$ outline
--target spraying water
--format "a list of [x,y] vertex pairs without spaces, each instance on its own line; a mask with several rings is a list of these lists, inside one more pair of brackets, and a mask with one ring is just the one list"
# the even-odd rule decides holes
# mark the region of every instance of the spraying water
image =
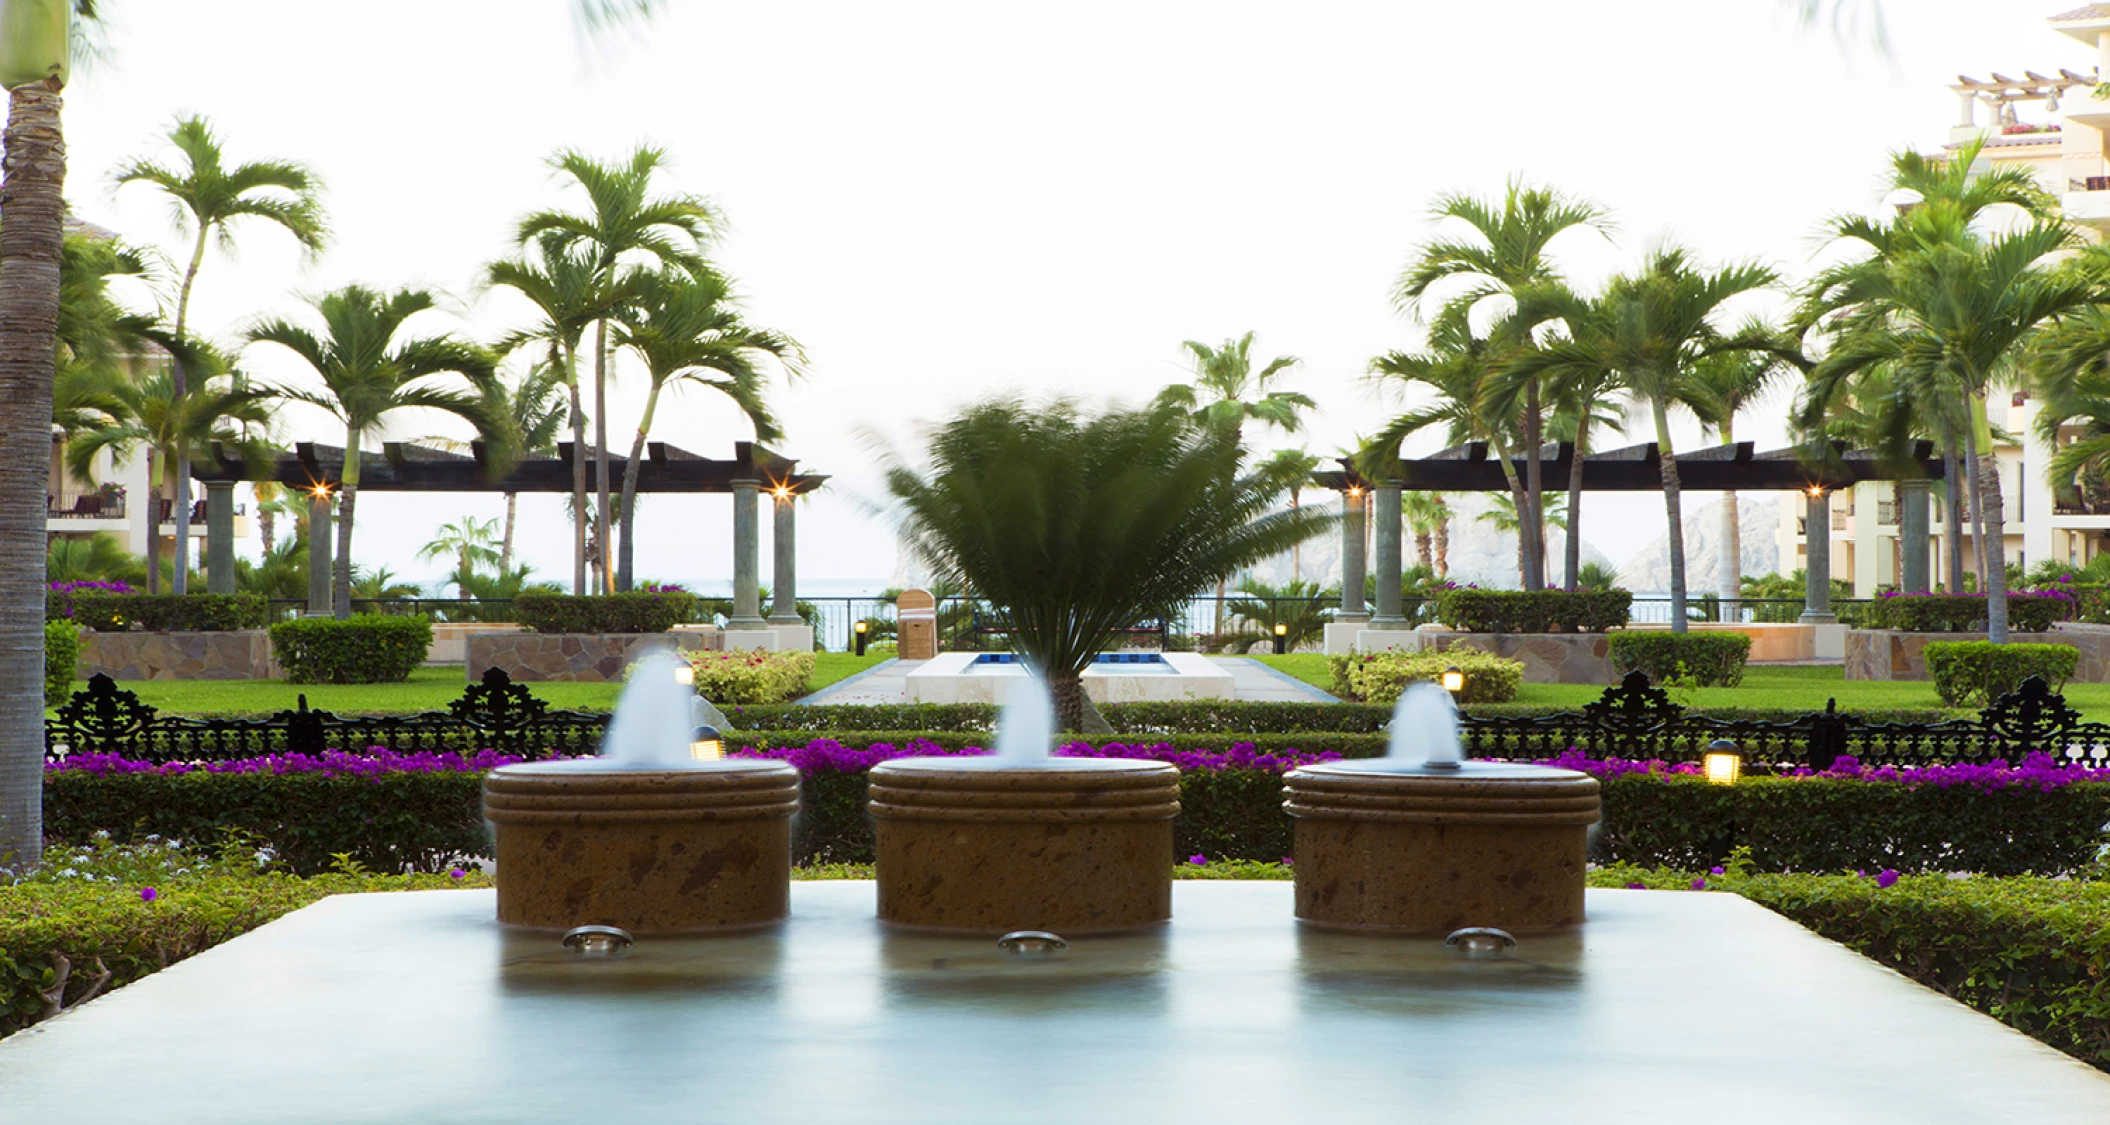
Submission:
[[1040,676],[1029,669],[1014,679],[1009,687],[999,720],[996,743],[996,757],[1009,764],[1026,765],[1045,763],[1052,755],[1055,722],[1051,694]]
[[1424,681],[1409,684],[1399,697],[1390,726],[1387,760],[1400,765],[1449,770],[1460,769],[1463,759],[1457,709],[1450,694],[1437,684]]
[[635,663],[600,748],[601,757],[610,764],[641,769],[668,769],[695,765],[689,750],[695,727],[695,698],[692,686],[677,681],[676,672],[683,662],[671,653],[662,651],[646,654]]

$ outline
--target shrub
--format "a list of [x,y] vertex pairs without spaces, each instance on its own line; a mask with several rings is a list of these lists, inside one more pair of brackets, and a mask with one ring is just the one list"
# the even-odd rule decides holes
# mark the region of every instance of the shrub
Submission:
[[1657,683],[1689,680],[1697,686],[1736,687],[1742,680],[1752,638],[1742,633],[1708,631],[1678,634],[1665,630],[1615,632],[1609,639],[1609,656],[1620,674],[1639,669]]
[[686,654],[694,671],[694,687],[699,695],[715,704],[776,704],[804,691],[818,660],[813,652],[769,652],[761,650],[730,652],[703,652]]
[[343,619],[307,617],[279,623],[269,628],[275,656],[289,683],[383,683],[404,681],[424,660],[432,644],[432,627],[429,617],[362,614]]
[[[1864,620],[1867,628],[1923,632],[1977,632],[1986,629],[1986,595],[1975,593],[1939,594],[1928,593],[1885,594],[1866,605]],[[2076,612],[2076,599],[2061,590],[2010,592],[2007,601],[2011,629],[2020,632],[2044,632],[2056,622],[2072,618]]]
[[1442,593],[1437,608],[1438,621],[1453,629],[1466,632],[1520,633],[1568,632],[1601,632],[1626,625],[1630,619],[1632,594],[1624,590],[1570,590],[1504,591],[1457,588]]
[[47,708],[60,706],[70,696],[79,661],[79,628],[69,621],[57,620],[46,622],[44,630],[44,703]]
[[664,632],[675,625],[694,620],[698,602],[694,594],[670,590],[643,590],[626,593],[582,596],[524,591],[513,600],[513,616],[518,623],[537,632],[557,634],[646,633]]
[[92,581],[50,582],[46,584],[46,620],[69,619],[74,617],[73,599],[80,594],[133,594],[139,592],[123,581]]
[[2001,695],[2014,691],[2030,676],[2040,677],[2056,692],[2076,671],[2079,649],[2057,644],[1997,644],[1990,641],[1929,642],[1923,649],[1928,672],[1942,700],[1952,706],[1984,706]]
[[84,589],[64,591],[54,589],[47,593],[47,619],[69,617],[79,626],[105,632],[132,630],[154,632],[247,630],[264,628],[268,618],[268,600],[261,594],[126,594]]
[[1465,674],[1465,686],[1459,697],[1459,703],[1501,703],[1513,700],[1522,681],[1522,662],[1460,646],[1438,652],[1402,653],[1341,653],[1330,658],[1336,695],[1372,704],[1394,704],[1407,684],[1418,681],[1438,681],[1447,668],[1456,667]]

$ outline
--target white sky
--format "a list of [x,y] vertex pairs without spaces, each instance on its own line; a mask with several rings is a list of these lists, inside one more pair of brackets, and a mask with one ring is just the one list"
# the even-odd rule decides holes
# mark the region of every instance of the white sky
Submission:
[[[800,513],[801,577],[882,581],[892,571],[892,532],[867,510],[880,494],[867,429],[899,442],[962,403],[1005,389],[1138,401],[1183,374],[1179,343],[1259,331],[1257,351],[1305,358],[1292,383],[1323,405],[1301,444],[1330,457],[1390,411],[1359,383],[1368,358],[1419,338],[1389,307],[1390,282],[1431,228],[1426,205],[1445,189],[1494,194],[1516,174],[1607,205],[1621,222],[1616,244],[1584,235],[1556,244],[1574,279],[1588,286],[1668,234],[1713,261],[1754,256],[1805,274],[1826,215],[1875,205],[1889,150],[1940,143],[1955,114],[1954,74],[2090,68],[2094,52],[2044,25],[2056,2],[1892,0],[1892,59],[1796,28],[1775,0],[1438,3],[1073,2],[1049,5],[675,1],[672,13],[630,41],[582,47],[563,0],[371,0],[352,6],[260,0],[118,0],[113,60],[78,78],[68,95],[69,196],[82,216],[179,257],[187,251],[151,188],[110,192],[109,171],[127,156],[159,153],[158,138],[178,112],[210,115],[236,158],[305,160],[324,176],[335,244],[311,265],[274,229],[242,230],[239,256],[209,258],[194,299],[193,325],[230,338],[258,315],[299,312],[298,296],[349,283],[432,286],[458,296],[458,317],[426,320],[489,340],[526,317],[517,304],[472,290],[481,264],[510,251],[515,220],[531,208],[568,203],[545,162],[562,145],[613,158],[648,140],[674,157],[666,188],[709,195],[733,220],[719,257],[740,281],[753,319],[801,339],[812,358],[810,378],[774,393],[790,434],[782,449],[836,482]],[[640,507],[639,576],[729,583],[729,501],[723,497],[658,497]],[[439,575],[413,555],[441,521],[501,514],[500,497],[365,494],[356,556],[418,579]],[[745,423],[699,394],[662,407],[654,437],[724,458]],[[1582,534],[1616,560],[1662,532],[1659,498],[1593,499]],[[561,498],[522,498],[523,556],[548,578],[570,573]],[[643,397],[641,375],[618,382],[611,443],[626,447]],[[342,442],[322,415],[288,410],[284,438]],[[1764,449],[1784,435],[1785,398],[1739,428]],[[250,367],[269,378],[299,376],[262,347]],[[439,429],[412,421],[391,437]]]

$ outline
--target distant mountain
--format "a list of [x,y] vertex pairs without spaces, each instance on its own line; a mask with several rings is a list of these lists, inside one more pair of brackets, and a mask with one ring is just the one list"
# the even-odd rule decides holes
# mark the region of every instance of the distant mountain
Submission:
[[[1739,511],[1741,570],[1745,576],[1768,574],[1777,571],[1779,555],[1776,537],[1780,516],[1778,498],[1740,494]],[[1720,505],[1719,501],[1686,511],[1683,517],[1688,594],[1695,597],[1718,590]],[[1670,584],[1668,537],[1664,532],[1619,564],[1622,584],[1637,592],[1667,592]]]

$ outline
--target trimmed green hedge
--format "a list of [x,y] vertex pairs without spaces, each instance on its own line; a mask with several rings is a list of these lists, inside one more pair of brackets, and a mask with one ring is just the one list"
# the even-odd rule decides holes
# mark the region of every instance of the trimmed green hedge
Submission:
[[1741,684],[1752,641],[1748,635],[1731,632],[1705,631],[1680,634],[1664,630],[1624,631],[1612,634],[1608,642],[1608,656],[1621,674],[1639,669],[1656,683],[1690,680],[1697,687],[1733,687]]
[[1441,623],[1458,631],[1501,633],[1600,632],[1624,626],[1630,622],[1632,594],[1625,590],[1567,590],[1507,591],[1464,588],[1445,591],[1439,598],[1436,615]]
[[69,605],[74,624],[102,632],[132,631],[163,632],[216,631],[262,629],[268,621],[268,600],[260,594],[116,594],[81,590],[62,595],[56,591],[47,595],[47,617],[63,617]]
[[[1915,593],[1886,595],[1872,600],[1865,608],[1862,625],[1867,628],[1923,632],[1980,632],[1986,630],[1986,595],[1966,593],[1950,594]],[[2058,593],[2040,594],[2014,592],[2007,599],[2010,628],[2018,632],[2044,632],[2054,623],[2073,617],[2078,606],[2073,598]]]
[[658,633],[694,619],[699,601],[692,593],[635,591],[626,593],[581,596],[524,591],[512,600],[513,616],[518,623],[539,633],[611,634]]
[[57,707],[69,699],[78,667],[80,643],[78,627],[69,620],[46,621],[44,632],[44,703],[47,708]]
[[2014,691],[2030,676],[2040,677],[2055,691],[2061,689],[2077,668],[2079,649],[2068,645],[2011,643],[1997,644],[1990,641],[1928,642],[1923,651],[1929,675],[1943,701],[1953,706],[1986,706],[1996,697]]
[[344,618],[301,618],[275,624],[269,629],[275,656],[289,683],[400,683],[422,664],[432,644],[432,624],[428,617],[363,614]]

